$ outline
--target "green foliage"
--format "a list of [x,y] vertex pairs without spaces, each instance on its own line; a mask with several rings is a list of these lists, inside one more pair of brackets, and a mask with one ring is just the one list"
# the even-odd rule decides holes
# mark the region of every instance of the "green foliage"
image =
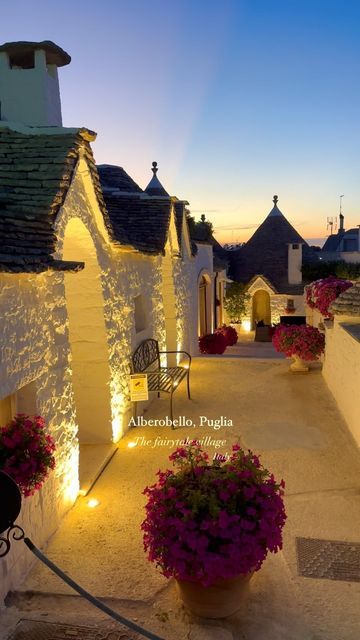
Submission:
[[355,280],[360,277],[360,263],[348,263],[343,260],[339,261],[320,261],[303,265],[302,270],[303,279],[308,282],[326,278],[330,276],[334,276],[340,278]]
[[200,221],[195,221],[195,219],[188,211],[186,214],[190,235],[194,240],[205,241],[211,241],[213,234],[213,225],[210,221],[206,220],[205,215],[202,215]]
[[246,305],[250,299],[250,295],[246,292],[246,288],[244,283],[233,282],[226,287],[226,293],[224,301],[224,306],[226,310],[231,322],[240,322],[242,317],[246,314]]

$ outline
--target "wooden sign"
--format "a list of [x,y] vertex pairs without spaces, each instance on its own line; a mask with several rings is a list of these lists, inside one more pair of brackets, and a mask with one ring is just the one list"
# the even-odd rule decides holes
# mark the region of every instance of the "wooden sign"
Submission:
[[148,400],[149,396],[148,389],[148,383],[147,374],[131,374],[130,377],[130,393],[131,401],[143,401]]

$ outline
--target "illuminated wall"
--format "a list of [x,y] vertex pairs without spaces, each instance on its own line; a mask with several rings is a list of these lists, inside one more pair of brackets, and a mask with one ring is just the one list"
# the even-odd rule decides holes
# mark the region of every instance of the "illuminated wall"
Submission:
[[69,321],[69,335],[71,354],[71,362],[77,421],[79,426],[79,444],[91,444],[111,441],[112,437],[109,354],[104,314],[104,301],[102,287],[101,274],[94,245],[90,235],[83,222],[78,218],[73,218],[68,223],[65,230],[63,256],[65,260],[80,260],[85,262],[85,269],[75,274],[65,274],[65,289],[66,303]]
[[[66,333],[66,312],[61,273],[35,274],[0,274],[0,323],[2,338],[0,349],[0,384],[3,421],[12,412],[39,413],[45,418],[47,425],[57,444],[56,458],[57,464],[40,493],[24,500],[19,523],[40,547],[56,529],[63,515],[72,504],[78,493],[78,451],[75,439],[76,432],[75,413],[68,356],[68,345]],[[9,590],[17,587],[29,567],[30,559],[23,545],[14,545],[11,552],[0,564],[0,602]]]

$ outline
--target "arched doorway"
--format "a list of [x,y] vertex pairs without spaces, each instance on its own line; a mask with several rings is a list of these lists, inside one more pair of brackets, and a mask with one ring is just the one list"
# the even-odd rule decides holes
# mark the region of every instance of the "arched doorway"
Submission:
[[270,296],[268,292],[264,289],[260,289],[255,292],[252,298],[252,323],[254,329],[257,322],[262,321],[267,325],[271,325],[271,317]]
[[85,262],[85,269],[75,274],[69,273],[65,275],[65,288],[66,304],[69,322],[69,338],[71,354],[72,378],[77,422],[79,427],[78,436],[80,447],[80,484],[81,488],[89,484],[91,478],[102,463],[112,443],[112,426],[109,355],[104,314],[104,300],[101,279],[101,271],[98,261],[95,247],[89,231],[79,218],[73,218],[66,224],[63,248],[63,259]]
[[206,275],[202,275],[199,280],[198,291],[198,331],[200,337],[211,332],[211,314],[210,287],[210,278]]

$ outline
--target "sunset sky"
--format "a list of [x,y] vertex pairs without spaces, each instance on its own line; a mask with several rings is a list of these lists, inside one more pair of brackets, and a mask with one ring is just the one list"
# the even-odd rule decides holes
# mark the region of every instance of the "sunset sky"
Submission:
[[327,217],[339,214],[339,194],[344,194],[343,205],[346,228],[360,224],[360,40],[359,35],[360,3],[356,1],[308,0],[85,0],[54,2],[50,0],[13,0],[1,8],[0,41],[52,39],[72,55],[72,64],[60,70],[64,126],[88,126],[99,134],[94,149],[97,162],[121,165],[144,188],[149,180],[151,161],[157,160],[159,167],[158,177],[169,192],[189,201],[192,212],[197,218],[202,212],[213,221],[219,241],[245,241],[271,209],[273,194],[278,194],[280,208],[306,239],[318,239],[325,236]]

